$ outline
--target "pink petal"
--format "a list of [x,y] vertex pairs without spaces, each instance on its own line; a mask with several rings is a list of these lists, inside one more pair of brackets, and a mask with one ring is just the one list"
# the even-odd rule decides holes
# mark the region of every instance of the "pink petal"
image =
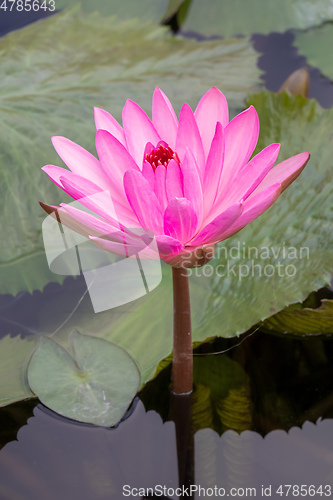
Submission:
[[129,245],[121,243],[115,242],[102,238],[94,237],[90,237],[90,240],[98,247],[110,253],[121,256],[125,257],[153,259],[158,259],[159,257],[158,253],[147,247],[145,243],[141,241],[141,242],[138,241],[137,245]]
[[280,148],[280,144],[275,143],[267,147],[255,156],[238,174],[235,180],[231,184],[224,198],[220,199],[216,206],[220,206],[220,209],[231,203],[233,203],[241,199],[246,200],[259,185],[271,169],[275,162],[278,156]]
[[118,219],[113,202],[112,201],[109,192],[103,191],[98,187],[89,181],[74,174],[70,175],[61,176],[60,179],[64,191],[84,206],[107,220],[112,219],[110,220]]
[[254,220],[267,210],[278,198],[282,191],[282,187],[278,182],[263,191],[249,198],[244,203],[244,209],[242,214],[239,218],[228,230],[224,236],[223,240],[231,236],[236,233],[248,224]]
[[156,237],[159,252],[164,255],[172,255],[177,254],[183,250],[184,249],[184,245],[178,240],[166,235],[161,235]]
[[154,150],[156,146],[156,143],[155,146],[150,142],[148,142],[145,147],[144,152],[143,158],[145,159],[147,154],[150,154],[152,149],[153,150]]
[[190,201],[193,208],[197,215],[198,219],[198,225],[200,226],[202,221],[203,215],[203,197],[201,180],[199,176],[198,170],[195,159],[191,150],[187,148],[184,158],[183,162],[181,165],[181,169],[183,176],[183,187],[184,197]]
[[[118,220],[112,218],[107,222],[91,214],[67,204],[61,204],[62,209],[76,222],[80,224],[86,230],[87,234],[94,236],[101,237],[103,236],[110,240],[131,245],[135,245],[142,241],[140,236],[134,232],[120,224]],[[63,222],[62,218],[60,222]]]
[[161,138],[174,150],[176,145],[176,140],[178,125],[178,120],[173,108],[169,100],[165,94],[158,88],[156,88],[153,95],[152,112],[152,121],[155,128]]
[[196,231],[198,220],[196,213],[190,201],[185,198],[174,198],[168,205],[164,214],[164,233],[180,241],[184,244],[192,238]]
[[[115,242],[102,238],[91,236],[90,235],[90,240],[98,247],[110,253],[121,256],[126,257],[128,257],[130,251],[128,248],[128,246],[123,243]],[[139,252],[133,251],[132,255]],[[133,250],[137,250],[136,246]]]
[[208,244],[215,243],[223,239],[223,235],[228,228],[239,218],[243,210],[243,207],[241,202],[234,204],[227,208],[224,212],[220,214],[211,222],[200,231],[190,243],[191,246],[200,245],[204,245]]
[[60,157],[73,173],[89,179],[96,184],[97,184],[104,188],[108,186],[109,181],[102,168],[99,161],[96,158],[83,148],[65,137],[55,136],[52,138],[52,142],[55,149]]
[[137,104],[130,100],[127,100],[123,109],[123,123],[128,149],[139,167],[141,167],[144,158],[143,157],[146,144],[150,142],[155,145],[157,144],[160,138],[147,114]]
[[215,87],[213,87],[201,98],[194,113],[202,141],[206,158],[207,158],[210,150],[212,140],[214,136],[217,122],[220,122],[223,128],[227,126],[229,119],[227,100],[220,90]]
[[176,198],[181,198],[184,196],[183,191],[183,185],[182,174],[179,166],[175,160],[171,160],[167,166],[166,179],[166,190],[169,203],[172,199]]
[[121,207],[123,214],[129,217],[132,211],[126,196],[123,183],[124,175],[127,170],[135,170],[139,171],[139,169],[135,162],[126,149],[118,140],[105,130],[98,130],[96,136],[96,147],[101,163],[103,169],[110,179],[108,189],[110,193],[112,200],[117,206]]
[[76,222],[82,225],[85,229],[88,234],[95,236],[106,236],[116,232],[120,232],[118,221],[114,219],[115,225],[111,224],[103,220],[96,216],[79,209],[67,204],[61,204],[62,212],[65,212],[69,216]]
[[81,224],[75,220],[69,215],[66,213],[62,207],[55,206],[46,204],[42,202],[39,202],[44,211],[50,215],[60,223],[84,236],[88,238],[89,236],[89,232],[86,226]]
[[231,121],[225,129],[225,152],[223,170],[221,178],[218,196],[223,196],[228,190],[231,182],[240,170],[248,161],[257,143],[259,131],[259,121],[257,113],[253,106],[250,107],[238,115]]
[[126,142],[125,135],[123,129],[114,117],[110,114],[104,110],[97,107],[94,108],[95,125],[97,130],[102,129],[107,131],[126,147]]
[[157,197],[161,205],[163,211],[164,211],[168,203],[166,191],[166,168],[160,165],[156,168],[155,173],[155,186],[154,190]]
[[189,105],[185,103],[182,107],[179,118],[179,124],[176,142],[176,151],[181,161],[183,161],[187,147],[191,150],[196,160],[201,177],[203,175],[205,164],[205,157],[202,142],[197,124],[192,111]]
[[45,204],[40,202],[41,207],[49,214],[53,216],[60,223],[78,233],[88,238],[92,236],[96,237],[105,236],[110,240],[120,243],[124,248],[124,244],[129,245],[143,245],[140,237],[134,233],[120,226],[117,220],[114,220],[112,225],[93,215],[76,208],[71,205],[63,204],[59,207]]
[[142,227],[146,229],[150,229],[156,235],[163,234],[163,218],[161,205],[155,194],[151,189],[149,184],[140,172],[132,170],[126,172],[124,176],[124,187],[129,203],[137,217]]
[[152,191],[154,191],[155,185],[155,175],[152,167],[150,163],[149,162],[145,162],[143,163],[142,174],[149,184],[151,188]]
[[52,180],[57,185],[73,198],[77,200],[83,205],[108,220],[111,218],[119,219],[120,222],[129,227],[135,227],[138,222],[129,204],[125,195],[121,199],[121,203],[118,203],[114,192],[114,186],[110,185],[108,189],[104,190],[92,182],[65,169],[51,165],[47,165],[42,168]]
[[68,194],[75,199],[85,198],[96,193],[102,192],[103,189],[89,180],[63,168],[51,165],[47,165],[41,168],[51,179],[51,180]]
[[105,130],[98,130],[96,136],[96,147],[103,169],[112,181],[122,185],[122,182],[124,174],[127,170],[140,170],[126,148],[113,136]]
[[56,185],[62,189],[64,189],[60,179],[61,176],[65,176],[66,174],[70,175],[72,173],[67,170],[63,168],[57,166],[51,165],[45,165],[45,166],[41,168],[49,177]]
[[204,214],[208,214],[215,201],[220,180],[222,173],[225,146],[223,129],[221,123],[217,122],[216,127],[215,134],[211,143],[211,147],[208,156],[205,169],[203,183],[204,213]]
[[264,179],[259,185],[253,194],[255,194],[264,190],[276,183],[280,183],[283,191],[298,177],[304,168],[308,161],[310,156],[309,152],[305,152],[296,155],[282,162],[271,169]]

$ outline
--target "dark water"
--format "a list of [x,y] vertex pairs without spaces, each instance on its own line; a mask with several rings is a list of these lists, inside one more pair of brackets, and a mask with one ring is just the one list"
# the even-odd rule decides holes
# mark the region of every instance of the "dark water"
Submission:
[[[30,11],[21,12],[15,9],[9,10],[12,4],[9,2],[7,2],[7,10],[1,10],[0,15],[0,36],[4,35],[9,32],[23,27],[29,24],[49,16],[53,14],[50,10],[35,10],[31,9]],[[0,4],[2,6],[2,0]]]
[[[286,489],[279,495],[279,485],[293,485],[289,497],[322,498],[330,495],[326,485],[333,484],[333,341],[331,337],[315,337],[308,339],[287,338],[269,335],[260,330],[232,340],[217,339],[200,347],[196,352],[194,369],[195,391],[190,398],[180,399],[170,397],[170,367],[166,368],[142,390],[124,421],[115,430],[81,425],[58,416],[33,399],[11,405],[0,410],[0,500],[88,500],[132,498],[147,498],[137,490],[128,495],[131,488],[162,486],[155,493],[155,498],[178,498],[173,492],[181,482],[185,488],[194,483],[206,489],[206,496],[196,493],[196,498],[219,498],[217,493],[211,494],[210,487],[225,488],[225,496],[230,496],[231,488],[240,488],[234,498],[244,497],[245,488],[255,488],[256,497],[285,498]],[[75,304],[85,290],[83,280],[67,278],[63,286],[51,284],[41,293],[0,296],[0,335],[17,335],[28,336],[38,323],[38,312],[59,294],[68,296]],[[267,36],[253,35],[254,48],[261,53],[259,64],[265,71],[263,82],[268,90],[276,91],[291,72],[305,65],[306,61],[292,46],[293,34],[272,34]],[[333,85],[316,69],[310,67],[311,84],[310,97],[316,97],[323,107],[333,105]],[[39,11],[24,18],[16,13],[0,17],[0,35],[36,20]],[[298,485],[305,485],[302,496],[297,489]],[[308,489],[313,484],[317,489]]]

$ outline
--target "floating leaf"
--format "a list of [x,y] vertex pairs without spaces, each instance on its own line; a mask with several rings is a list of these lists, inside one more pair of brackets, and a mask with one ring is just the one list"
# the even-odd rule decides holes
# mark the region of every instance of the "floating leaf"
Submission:
[[332,47],[333,43],[333,23],[329,22],[310,30],[299,32],[295,32],[295,37],[294,44],[298,49],[299,53],[306,57],[309,64],[320,69],[321,73],[333,80],[333,63],[329,47]]
[[140,380],[140,375],[135,364],[129,355],[121,348],[104,340],[90,337],[74,332],[71,337],[71,344],[68,351],[50,338],[46,338],[35,352],[30,362],[28,370],[28,381],[32,390],[46,406],[60,414],[72,419],[102,426],[113,426],[119,422],[139,388]]
[[298,335],[304,336],[309,335],[313,335],[328,334],[333,335],[333,300],[324,299],[320,307],[313,309],[307,307],[303,308],[301,304],[292,305],[275,315],[267,319],[262,325],[263,329],[279,333]]
[[183,101],[195,106],[200,98],[212,85],[218,86],[226,93],[232,108],[241,107],[246,93],[255,89],[260,73],[256,66],[256,54],[247,39],[235,39],[202,43],[170,36],[167,28],[150,23],[143,24],[136,21],[122,22],[114,18],[104,19],[96,13],[85,17],[77,8],[51,17],[32,25],[12,33],[0,39],[0,68],[2,79],[0,94],[1,121],[0,128],[0,210],[5,234],[0,243],[0,273],[1,293],[15,294],[21,290],[41,289],[50,281],[63,281],[63,276],[54,274],[48,269],[42,241],[42,225],[45,215],[38,204],[39,199],[55,204],[66,200],[64,193],[51,182],[41,170],[42,164],[61,163],[51,144],[50,137],[54,135],[66,136],[94,153],[94,133],[93,106],[99,106],[108,110],[119,120],[124,102],[130,97],[150,112],[153,89],[157,84],[167,93],[178,109]]
[[[296,28],[302,29],[317,25],[324,21],[333,19],[333,6],[331,0],[318,0],[314,2],[310,0],[227,0],[211,0],[204,2],[200,0],[192,0],[184,23],[181,28],[204,34],[208,36],[219,35],[226,37],[237,34],[246,35],[254,33],[268,33],[272,31],[278,31],[283,32],[289,29]],[[179,19],[183,18],[182,9],[187,9],[187,2],[180,8]]]
[[[136,0],[126,0],[126,2],[120,2],[117,0],[94,0],[94,3],[89,0],[81,0],[80,3],[84,12],[91,13],[97,11],[104,16],[117,16],[120,20],[139,19],[144,22],[151,21],[159,22],[168,7],[168,0],[142,0],[139,2]],[[78,4],[77,0],[56,0],[55,5],[57,10],[64,9]],[[179,2],[180,0],[175,0]]]
[[19,337],[12,337],[8,335],[0,339],[0,407],[5,406],[17,401],[34,396],[29,387],[26,381],[26,371],[29,359],[35,347],[35,342],[31,340],[23,339]]

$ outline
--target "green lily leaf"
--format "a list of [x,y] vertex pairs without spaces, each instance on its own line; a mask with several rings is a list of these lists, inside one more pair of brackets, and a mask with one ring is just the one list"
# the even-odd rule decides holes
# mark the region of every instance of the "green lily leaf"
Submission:
[[301,336],[326,334],[333,335],[333,300],[323,299],[320,307],[314,309],[297,304],[292,305],[280,312],[267,319],[262,325],[262,329],[279,333],[296,335]]
[[[220,35],[226,37],[237,34],[246,35],[254,33],[268,33],[272,31],[282,32],[294,28],[302,29],[321,24],[322,22],[333,19],[333,8],[330,0],[318,0],[314,2],[307,0],[255,0],[228,0],[224,1],[216,0],[210,0],[206,2],[199,0],[192,0],[189,6],[187,1],[181,6],[178,16],[182,29],[194,31],[207,35]],[[185,15],[183,11],[188,11]]]
[[45,215],[38,204],[38,200],[56,204],[67,199],[40,169],[45,164],[62,164],[49,141],[52,135],[64,135],[94,153],[94,132],[93,105],[108,109],[117,119],[121,119],[122,108],[128,96],[149,111],[154,87],[159,86],[167,93],[178,110],[184,101],[194,106],[213,84],[223,89],[233,110],[240,107],[247,92],[255,90],[261,72],[256,67],[257,56],[247,39],[235,39],[202,43],[171,36],[166,28],[151,23],[143,24],[136,21],[122,22],[114,18],[106,19],[97,14],[84,15],[76,7],[0,38],[0,68],[2,79],[0,94],[1,121],[0,126],[0,201],[1,221],[7,235],[0,241],[0,292],[15,294],[22,290],[42,289],[50,281],[63,281],[63,276],[53,274],[48,268],[44,252],[41,230]]
[[83,335],[74,331],[70,338],[71,344],[68,351],[50,338],[46,338],[36,350],[29,364],[28,371],[28,381],[32,390],[46,406],[60,414],[72,419],[101,426],[113,426],[119,422],[139,388],[140,382],[140,374],[135,364],[129,355],[121,348],[104,340]]
[[0,407],[8,405],[14,402],[34,396],[29,387],[26,380],[26,371],[29,359],[35,347],[36,341],[24,339],[20,337],[12,337],[8,335],[0,339]]
[[333,80],[333,63],[329,48],[333,43],[333,23],[329,22],[307,31],[295,32],[295,37],[294,44],[302,55],[306,56],[309,64],[313,66],[318,67],[323,74]]
[[[159,22],[166,10],[171,8],[168,5],[168,0],[143,0],[139,2],[135,0],[126,0],[126,2],[120,2],[116,0],[96,0],[92,2],[89,0],[81,0],[80,3],[84,12],[91,13],[97,11],[104,16],[117,16],[120,20],[139,19],[145,22],[150,21]],[[78,0],[56,0],[55,5],[57,10],[64,9],[78,4]]]

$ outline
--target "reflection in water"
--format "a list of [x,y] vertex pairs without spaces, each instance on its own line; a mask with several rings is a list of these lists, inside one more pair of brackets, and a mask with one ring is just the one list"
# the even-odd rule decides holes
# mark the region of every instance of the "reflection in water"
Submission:
[[140,401],[132,416],[115,429],[109,429],[80,425],[59,417],[39,405],[34,411],[35,416],[18,432],[18,440],[7,444],[0,454],[0,468],[1,500],[69,500],[78,499],[82,500],[117,499],[123,498],[122,491],[125,485],[147,488],[159,484],[173,487],[177,487],[177,459],[174,424],[170,422],[163,424],[160,417],[154,412],[146,413]]
[[[153,488],[159,485],[168,493],[176,491],[178,484],[176,437],[174,422],[163,423],[157,412],[145,412],[143,404],[139,401],[132,416],[114,429],[109,429],[80,425],[56,416],[39,405],[34,409],[34,415],[18,433],[18,440],[7,444],[0,454],[0,470],[1,500],[72,500],[77,498],[81,500],[123,499],[123,488],[126,484],[128,493],[133,488]],[[211,491],[215,488],[228,492],[233,488],[255,488],[260,499],[262,486],[273,489],[271,498],[282,498],[276,491],[280,485],[330,485],[333,480],[333,419],[326,419],[315,423],[306,422],[302,428],[292,428],[287,432],[280,430],[272,431],[264,437],[253,431],[245,431],[240,434],[230,429],[219,436],[213,429],[201,429],[194,434],[194,476],[185,487],[202,488],[191,498],[212,498]],[[126,498],[139,498],[133,494]],[[170,495],[174,500],[177,495]]]
[[171,395],[171,411],[172,419],[175,425],[178,467],[178,482],[180,488],[189,488],[194,482],[194,431],[192,423],[192,394],[182,395],[172,394]]
[[[212,485],[205,475],[205,464],[204,460],[206,444],[211,441],[215,443],[214,452],[214,459],[218,473],[215,484],[219,487],[230,491],[231,488],[255,488],[260,499],[262,486],[272,488],[271,498],[282,498],[277,492],[280,485],[330,485],[333,481],[333,420],[320,421],[316,424],[306,422],[302,428],[293,428],[287,433],[281,430],[271,432],[264,438],[254,431],[245,431],[239,435],[233,431],[227,431],[220,437],[211,429],[200,430],[195,436],[195,459],[196,483],[207,488]],[[305,497],[310,498],[311,494]]]

